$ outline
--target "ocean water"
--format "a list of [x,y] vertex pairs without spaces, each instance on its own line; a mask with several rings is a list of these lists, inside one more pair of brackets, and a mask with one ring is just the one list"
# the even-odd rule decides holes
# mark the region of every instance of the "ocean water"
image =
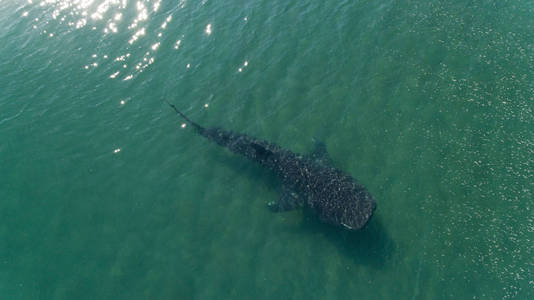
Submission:
[[[534,299],[534,2],[521,0],[304,1],[0,0],[0,299],[523,299]],[[314,216],[301,211],[272,214],[265,204],[278,199],[281,187],[271,173],[199,137],[162,101],[167,98],[201,125],[218,126],[262,138],[297,152],[309,153],[315,138],[324,142],[335,165],[358,179],[377,198],[377,211],[364,231],[351,233],[319,223]]]

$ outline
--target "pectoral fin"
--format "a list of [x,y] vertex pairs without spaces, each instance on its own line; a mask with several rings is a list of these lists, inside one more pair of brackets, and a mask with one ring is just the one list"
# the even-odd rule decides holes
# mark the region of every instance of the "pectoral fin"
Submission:
[[323,164],[332,165],[332,161],[327,151],[326,145],[322,142],[318,140],[314,139],[314,149],[311,154],[312,159],[318,162]]
[[273,201],[267,204],[269,208],[272,212],[281,212],[293,210],[302,207],[303,201],[299,195],[289,187],[286,185],[282,185],[282,194],[280,198],[277,202]]

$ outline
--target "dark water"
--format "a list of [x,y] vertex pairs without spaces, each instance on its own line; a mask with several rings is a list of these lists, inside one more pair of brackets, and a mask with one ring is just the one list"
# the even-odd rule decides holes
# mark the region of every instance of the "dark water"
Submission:
[[[534,298],[534,4],[530,1],[294,1],[38,1],[1,0],[0,11],[0,299],[355,299],[530,299]],[[202,139],[186,127],[163,102],[165,97],[203,125],[222,127],[264,138],[297,152],[310,152],[314,138],[324,141],[335,164],[361,181],[377,199],[378,209],[367,229],[351,234],[319,223],[313,216],[301,211],[272,214],[265,205],[279,197],[279,185],[270,173]]]

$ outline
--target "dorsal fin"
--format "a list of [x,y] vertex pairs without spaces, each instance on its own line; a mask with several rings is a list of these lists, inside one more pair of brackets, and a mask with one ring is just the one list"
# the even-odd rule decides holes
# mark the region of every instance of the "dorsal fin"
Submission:
[[254,149],[258,157],[264,159],[274,154],[273,153],[273,152],[267,149],[263,146],[256,143],[252,143],[251,145]]

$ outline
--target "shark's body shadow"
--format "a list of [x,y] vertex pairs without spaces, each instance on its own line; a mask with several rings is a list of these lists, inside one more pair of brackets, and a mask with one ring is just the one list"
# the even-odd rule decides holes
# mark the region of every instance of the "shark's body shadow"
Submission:
[[304,210],[304,216],[300,227],[296,228],[294,233],[303,234],[315,234],[319,233],[335,246],[340,252],[344,256],[352,260],[358,265],[367,265],[377,269],[381,269],[386,266],[391,259],[396,247],[395,244],[384,227],[381,219],[378,214],[374,216],[365,227],[357,231],[349,231],[320,222],[310,211]]
[[[318,233],[323,236],[339,250],[342,255],[352,260],[358,265],[367,265],[377,269],[383,268],[391,258],[395,250],[395,244],[384,227],[379,213],[375,214],[364,228],[356,231],[349,231],[342,228],[324,223],[320,221],[315,213],[309,209],[304,208],[299,211],[303,214],[302,223],[297,227],[289,228],[286,229],[300,235],[317,235]],[[223,151],[214,150],[210,155],[213,155],[213,162],[216,164],[227,165],[231,166],[238,173],[251,179],[259,184],[265,185],[270,189],[281,192],[281,180],[272,172],[257,165],[243,160],[238,156],[229,155]],[[273,212],[273,218],[280,217],[286,212]],[[260,203],[255,203],[255,205],[264,205],[268,211],[267,200]]]
[[[165,100],[175,112],[194,128],[197,133],[211,141],[237,154],[256,162],[279,177],[277,181],[282,183],[282,192],[279,201],[269,203],[269,207],[274,211],[280,212],[297,208],[302,208],[305,215],[303,223],[305,230],[320,231],[345,254],[356,259],[358,263],[364,263],[379,267],[383,266],[393,248],[393,243],[384,229],[378,217],[373,218],[371,223],[367,224],[376,209],[376,202],[367,189],[348,174],[335,167],[327,152],[326,145],[318,140],[315,141],[315,149],[308,155],[298,154],[272,143],[246,135],[215,127],[205,128],[192,121],[172,104]],[[272,177],[268,175],[271,179],[265,182],[271,183],[275,182]],[[313,217],[308,211],[314,210]],[[262,177],[266,176],[265,172]]]

